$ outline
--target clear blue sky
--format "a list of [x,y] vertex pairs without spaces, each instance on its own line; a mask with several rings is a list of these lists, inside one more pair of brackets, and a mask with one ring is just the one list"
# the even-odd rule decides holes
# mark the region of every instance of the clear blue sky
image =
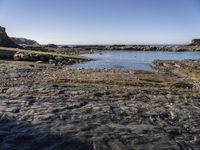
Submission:
[[10,36],[23,37],[33,39],[43,44],[47,43],[66,44],[141,44],[188,43],[193,38],[200,38],[200,0],[0,0],[0,25],[6,27],[7,31]]

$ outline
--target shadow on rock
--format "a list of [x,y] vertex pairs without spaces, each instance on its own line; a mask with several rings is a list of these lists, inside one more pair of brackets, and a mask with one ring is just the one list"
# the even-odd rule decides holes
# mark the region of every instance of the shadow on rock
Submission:
[[79,140],[72,137],[55,135],[51,134],[47,131],[42,132],[36,129],[35,128],[34,126],[27,123],[5,120],[0,120],[0,150],[31,150],[39,150],[43,149],[48,150],[92,150],[92,148],[89,143],[85,143]]

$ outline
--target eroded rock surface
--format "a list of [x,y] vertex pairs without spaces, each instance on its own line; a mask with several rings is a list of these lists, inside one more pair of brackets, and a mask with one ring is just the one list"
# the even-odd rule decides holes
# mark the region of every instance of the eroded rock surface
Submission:
[[[0,64],[0,143],[0,149],[51,149],[88,150],[166,150],[187,150],[191,149],[198,150],[200,147],[200,103],[199,80],[188,78],[188,76],[179,76],[173,73],[156,73],[140,71],[124,71],[108,69],[101,70],[99,69],[75,69],[63,67],[54,67],[47,65],[24,63],[17,63],[1,61]],[[190,86],[180,86],[180,83],[190,84]],[[185,62],[174,62],[181,66]],[[191,60],[188,63],[194,64]]]

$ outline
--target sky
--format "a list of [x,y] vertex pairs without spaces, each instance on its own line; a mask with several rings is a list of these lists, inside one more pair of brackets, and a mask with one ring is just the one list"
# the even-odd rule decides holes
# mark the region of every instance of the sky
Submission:
[[180,44],[189,43],[194,38],[200,38],[200,0],[0,0],[0,26],[5,26],[9,36],[29,38],[37,41],[42,44],[54,43],[57,44]]

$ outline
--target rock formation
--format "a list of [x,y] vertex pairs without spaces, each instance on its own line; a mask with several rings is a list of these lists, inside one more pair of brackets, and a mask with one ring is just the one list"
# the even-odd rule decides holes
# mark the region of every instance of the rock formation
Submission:
[[49,62],[51,64],[59,66],[66,65],[75,64],[73,63],[78,63],[86,61],[90,61],[92,59],[88,59],[84,57],[78,57],[59,54],[45,53],[38,52],[32,51],[20,50],[14,54],[14,60],[21,61],[38,61]]
[[44,46],[47,48],[58,48],[58,46],[54,44],[48,44]]
[[11,37],[11,40],[17,44],[21,46],[30,46],[37,47],[41,46],[39,43],[33,40],[28,39],[24,38],[21,38]]
[[5,28],[0,26],[0,46],[3,47],[7,47],[18,48],[19,46],[12,41],[8,36],[6,32],[6,29]]
[[200,46],[200,39],[194,39],[193,38],[192,43],[191,45],[198,46]]

